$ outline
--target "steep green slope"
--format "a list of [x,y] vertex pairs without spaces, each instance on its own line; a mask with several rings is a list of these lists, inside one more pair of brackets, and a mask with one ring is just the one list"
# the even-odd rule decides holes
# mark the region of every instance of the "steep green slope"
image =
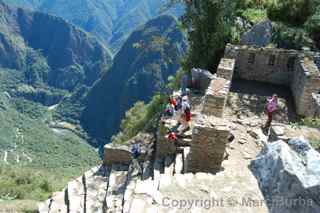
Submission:
[[62,19],[41,13],[28,11],[9,7],[0,1],[0,67],[9,68],[25,71],[28,82],[34,85],[38,85],[42,83],[53,87],[71,91],[78,86],[83,84],[90,86],[99,78],[101,73],[106,70],[107,66],[111,63],[111,58],[105,48],[92,37],[89,36],[84,32],[69,24]]
[[46,199],[53,191],[60,190],[63,186],[71,177],[80,175],[86,169],[96,164],[99,160],[98,153],[82,139],[73,133],[67,130],[50,128],[49,125],[51,114],[47,107],[10,94],[18,87],[22,85],[24,77],[22,72],[15,70],[4,69],[0,68],[0,172],[0,200],[23,199]]
[[[104,47],[92,37],[61,19],[37,12],[31,12],[10,7],[0,2],[0,200],[31,199],[37,200],[44,199],[54,191],[59,190],[71,177],[80,175],[84,170],[96,164],[99,160],[98,153],[86,141],[70,130],[52,127],[52,107],[46,107],[58,102],[77,88],[83,86],[90,86],[99,78],[101,73],[105,71],[111,59]],[[0,209],[2,209],[2,202],[0,202]],[[74,128],[69,125],[69,129]]]
[[[130,34],[134,30],[140,25],[157,16],[161,13],[167,1],[161,0],[71,0],[4,0],[8,3],[18,6],[31,8],[62,17],[67,20],[89,32],[97,36],[102,41],[109,45],[114,52],[117,52]],[[164,13],[178,16],[182,14],[182,6],[178,6]]]
[[82,114],[81,123],[91,136],[103,142],[108,141],[113,134],[118,130],[120,122],[126,111],[138,100],[148,102],[152,96],[157,91],[163,91],[165,85],[170,75],[174,75],[179,67],[179,56],[182,56],[186,47],[184,36],[178,28],[176,20],[170,16],[162,16],[150,21],[132,34],[114,59],[114,64],[108,72],[92,89],[89,93],[86,100],[86,108]]

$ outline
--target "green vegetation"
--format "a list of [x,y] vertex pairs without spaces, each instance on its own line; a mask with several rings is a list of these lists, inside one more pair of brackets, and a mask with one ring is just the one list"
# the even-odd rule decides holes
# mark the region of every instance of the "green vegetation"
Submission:
[[277,22],[278,26],[276,30],[274,41],[278,46],[288,48],[300,49],[303,47],[309,47],[312,49],[320,47],[320,43],[319,39],[320,33],[319,29],[320,11],[320,1],[316,0],[298,0],[294,1],[286,0],[276,0],[269,4],[267,12],[269,18],[273,21]]
[[267,15],[266,10],[263,9],[249,8],[243,11],[242,10],[241,17],[242,17],[246,20],[247,20],[252,23],[258,23],[265,20],[267,17]]
[[83,140],[70,131],[49,128],[48,123],[51,119],[51,115],[47,108],[41,104],[30,101],[15,95],[17,88],[24,84],[24,74],[20,71],[4,69],[0,69],[0,171],[0,200],[44,200],[55,191],[62,189],[70,178],[81,175],[83,171],[99,163],[98,153]]
[[158,94],[157,93],[147,105],[140,101],[135,103],[133,107],[126,112],[125,117],[121,122],[120,128],[120,132],[116,135],[112,137],[112,143],[117,143],[119,144],[124,143],[130,139],[135,136],[141,131],[146,128],[148,124],[154,122],[154,119],[157,120],[157,118],[164,109],[166,101],[169,96]]
[[188,31],[189,50],[187,56],[184,61],[184,67],[187,71],[193,67],[198,67],[214,71],[224,51],[225,44],[230,41],[232,33],[232,26],[236,4],[231,1],[210,0],[198,1],[194,2],[185,0],[186,8],[186,12],[184,16],[183,23],[184,28]]
[[46,59],[45,59],[40,51],[36,51],[30,48],[28,48],[26,60],[26,65],[27,67],[25,73],[26,80],[29,84],[34,85],[42,85],[48,81],[48,77],[50,70],[50,68],[48,64]]
[[80,173],[85,171],[83,170],[77,171],[76,173],[74,169],[66,169],[44,170],[32,168],[21,166],[16,166],[0,165],[0,199],[9,201],[10,200],[23,200],[27,199],[32,200],[44,200],[48,198],[52,193],[62,189],[72,177],[76,178]]
[[298,125],[311,127],[314,128],[320,128],[320,119],[316,118],[303,118],[299,123],[298,121]]
[[186,43],[184,35],[177,26],[177,22],[172,16],[159,16],[158,18],[151,20],[133,32],[119,52],[115,57],[113,65],[106,74],[93,87],[88,93],[84,101],[86,106],[81,114],[81,124],[90,136],[103,142],[109,142],[112,136],[118,132],[121,123],[121,119],[125,117],[125,112],[131,108],[137,101],[142,101],[147,104],[157,92],[167,92],[166,86],[169,76],[174,76],[180,67],[180,57],[182,57],[186,49]]

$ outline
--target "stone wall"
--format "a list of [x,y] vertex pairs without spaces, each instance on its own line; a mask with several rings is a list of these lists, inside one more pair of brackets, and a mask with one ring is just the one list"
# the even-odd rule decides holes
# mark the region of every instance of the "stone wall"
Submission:
[[235,46],[230,44],[226,46],[225,57],[227,58],[236,59],[234,77],[240,79],[251,80],[270,83],[284,85],[290,85],[293,76],[295,63],[299,52],[294,50],[290,50],[271,48],[257,48],[246,46]]
[[310,110],[310,114],[314,117],[316,117],[320,118],[320,94],[317,94],[313,93],[312,96],[312,101]]
[[212,116],[199,115],[194,122],[194,125],[190,150],[187,161],[187,171],[195,173],[196,172],[202,172],[215,173],[221,169],[221,164],[223,160],[224,154],[230,131],[228,123],[224,119]]
[[176,145],[175,147],[174,143],[170,142],[166,136],[169,130],[176,126],[176,121],[173,119],[168,119],[165,121],[161,121],[158,128],[157,134],[156,153],[156,157],[160,158],[163,157],[177,153],[176,152]]
[[211,81],[210,85],[207,90],[203,99],[202,106],[202,113],[206,115],[216,116],[219,117],[223,117],[224,110],[227,100],[231,84],[231,81],[223,78],[216,77]]
[[293,94],[296,107],[297,114],[304,116],[313,116],[314,110],[312,107],[312,93],[318,94],[320,91],[320,73],[317,67],[313,61],[305,57],[301,57],[296,67],[295,71],[291,85],[291,89]]
[[232,80],[233,75],[234,73],[235,63],[235,59],[232,59],[222,58],[220,62],[216,73],[218,77],[227,79],[228,80]]
[[301,51],[271,48],[258,48],[246,46],[237,46],[228,44],[225,51],[225,58],[235,59],[234,78],[256,81],[288,86],[290,87],[293,95],[297,113],[302,116],[311,117],[314,115],[314,108],[312,96],[312,93],[318,94],[320,91],[320,74],[319,70],[320,62],[320,53],[308,51]]

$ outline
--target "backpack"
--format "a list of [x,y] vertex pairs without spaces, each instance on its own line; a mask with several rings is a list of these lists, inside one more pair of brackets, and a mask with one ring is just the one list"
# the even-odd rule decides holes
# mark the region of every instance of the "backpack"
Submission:
[[191,112],[191,108],[189,104],[190,103],[185,103],[184,108],[184,112],[186,113],[190,113]]
[[134,158],[138,158],[141,153],[141,151],[140,144],[134,144],[131,150],[132,152],[132,154]]

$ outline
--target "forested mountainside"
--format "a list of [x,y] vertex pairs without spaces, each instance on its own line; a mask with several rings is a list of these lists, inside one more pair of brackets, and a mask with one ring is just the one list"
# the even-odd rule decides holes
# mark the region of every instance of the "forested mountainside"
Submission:
[[120,122],[123,117],[125,112],[137,101],[143,101],[148,102],[157,91],[163,91],[170,75],[174,75],[179,68],[179,61],[186,49],[186,43],[183,35],[177,25],[177,21],[172,16],[161,16],[150,21],[139,29],[132,33],[115,58],[113,65],[106,75],[96,84],[88,94],[86,101],[86,106],[81,117],[81,122],[85,130],[87,130],[91,136],[99,140],[108,141],[113,134],[117,132]]
[[[161,14],[165,8],[168,1],[166,0],[71,0],[4,0],[8,3],[15,5],[29,8],[56,15],[65,19],[87,31],[95,35],[115,52],[117,52],[130,34],[134,30],[140,25],[145,23],[149,20]],[[163,13],[180,16],[183,12],[183,8],[179,5]]]
[[97,40],[81,30],[69,24],[60,18],[37,12],[32,12],[10,7],[0,1],[0,200],[29,199],[34,200],[45,199],[53,191],[61,188],[71,176],[78,175],[85,169],[97,163],[99,158],[95,149],[88,145],[84,139],[74,132],[76,127],[62,123],[52,123],[53,104],[57,104],[62,98],[81,86],[91,86],[110,65],[111,57],[105,49]]
[[75,27],[69,24],[60,18],[51,16],[43,13],[26,11],[22,9],[12,8],[0,2],[0,63],[1,67],[19,70],[25,74],[26,81],[29,85],[37,87],[41,86],[49,86],[60,89],[72,91],[79,85],[84,85],[91,86],[107,68],[111,63],[111,57],[103,46],[92,37]]

